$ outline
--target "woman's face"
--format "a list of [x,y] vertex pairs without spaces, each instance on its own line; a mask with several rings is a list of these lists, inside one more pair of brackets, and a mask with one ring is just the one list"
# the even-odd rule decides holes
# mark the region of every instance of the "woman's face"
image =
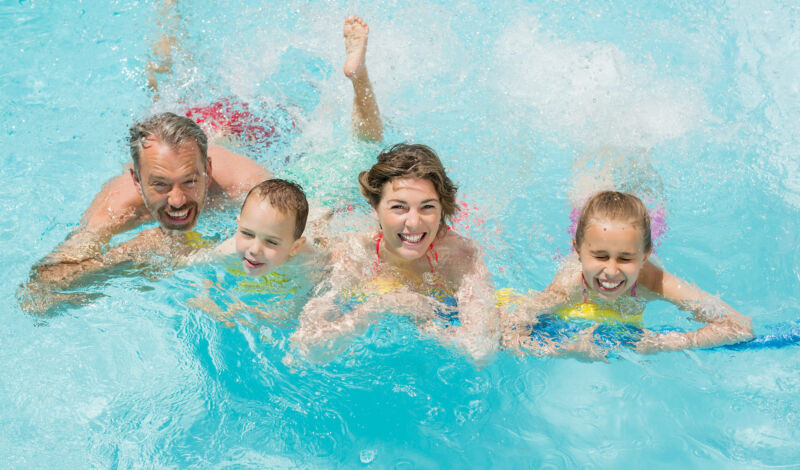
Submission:
[[383,244],[390,254],[411,261],[423,257],[439,231],[442,219],[442,206],[433,184],[428,179],[412,178],[396,178],[384,184],[381,199],[373,213],[381,228],[383,236]]

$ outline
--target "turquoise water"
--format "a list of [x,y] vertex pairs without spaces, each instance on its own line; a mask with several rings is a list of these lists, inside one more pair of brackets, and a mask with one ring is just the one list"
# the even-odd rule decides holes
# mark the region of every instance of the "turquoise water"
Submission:
[[[283,174],[301,177],[314,197],[360,205],[354,174],[367,166],[374,149],[349,142],[350,86],[342,74],[341,22],[347,13],[359,12],[371,25],[368,65],[388,128],[387,142],[406,140],[426,143],[437,149],[472,210],[458,229],[482,243],[497,287],[543,289],[568,249],[569,191],[575,175],[572,162],[600,148],[646,149],[662,183],[669,228],[657,252],[667,268],[752,316],[758,335],[798,318],[800,179],[798,152],[800,10],[790,2],[616,2],[415,2],[413,8],[401,2],[181,2],[184,48],[156,103],[143,85],[149,43],[158,37],[155,5],[148,2],[19,2],[0,3],[0,141],[5,150],[0,157],[0,261],[5,267],[0,293],[5,329],[0,342],[0,453],[7,468],[159,467],[188,468],[796,468],[800,459],[800,357],[796,346],[744,351],[710,350],[643,356],[624,351],[606,364],[505,354],[480,369],[402,319],[383,318],[332,364],[289,367],[282,362],[294,324],[284,298],[237,294],[236,279],[219,266],[114,277],[87,290],[92,299],[42,320],[21,312],[15,294],[32,264],[54,248],[73,228],[103,182],[119,173],[127,157],[124,140],[130,122],[152,112],[233,95],[292,117],[297,128],[267,149],[245,149],[249,155]],[[656,303],[644,316],[648,326],[691,327],[681,311]],[[234,224],[233,211],[209,215],[198,229],[212,239],[230,234]],[[231,316],[223,322],[197,306],[197,298],[210,300]]]

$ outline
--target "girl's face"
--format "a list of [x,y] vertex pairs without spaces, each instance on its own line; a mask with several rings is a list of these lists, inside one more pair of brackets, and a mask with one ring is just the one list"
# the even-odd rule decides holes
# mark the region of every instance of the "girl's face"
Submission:
[[627,222],[615,220],[594,220],[587,226],[582,244],[576,248],[582,267],[583,276],[588,287],[606,299],[611,300],[631,291],[637,280],[641,269],[650,253],[645,251],[642,230]]
[[390,255],[410,261],[423,257],[439,231],[442,218],[442,206],[435,188],[429,180],[414,178],[403,179],[396,178],[384,184],[381,201],[374,209],[374,215],[382,230],[384,245]]

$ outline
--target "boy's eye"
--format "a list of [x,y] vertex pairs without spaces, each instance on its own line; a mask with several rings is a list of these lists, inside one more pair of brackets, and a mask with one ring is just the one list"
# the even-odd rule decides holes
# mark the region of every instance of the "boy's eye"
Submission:
[[245,231],[244,232],[243,230],[239,232],[246,238],[253,238],[253,234],[251,232]]
[[266,240],[266,243],[271,246],[277,246],[279,243],[277,241],[273,240]]
[[604,261],[609,259],[610,258],[606,255],[595,255],[594,258],[598,260]]

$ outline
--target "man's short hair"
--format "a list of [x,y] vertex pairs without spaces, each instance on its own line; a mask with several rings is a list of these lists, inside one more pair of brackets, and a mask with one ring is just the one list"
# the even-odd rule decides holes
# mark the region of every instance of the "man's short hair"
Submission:
[[276,209],[284,214],[294,214],[295,220],[294,238],[299,239],[302,235],[305,229],[309,210],[306,196],[301,186],[295,183],[281,179],[275,178],[263,181],[251,189],[248,193],[242,206],[242,210],[252,197],[257,197],[261,200],[266,200]]
[[177,115],[169,112],[154,115],[141,122],[134,124],[130,129],[129,143],[131,156],[136,174],[139,175],[140,157],[147,139],[155,139],[171,148],[175,148],[190,140],[195,142],[200,150],[204,168],[208,165],[207,149],[208,145],[207,137],[203,131],[196,122],[186,117]]

